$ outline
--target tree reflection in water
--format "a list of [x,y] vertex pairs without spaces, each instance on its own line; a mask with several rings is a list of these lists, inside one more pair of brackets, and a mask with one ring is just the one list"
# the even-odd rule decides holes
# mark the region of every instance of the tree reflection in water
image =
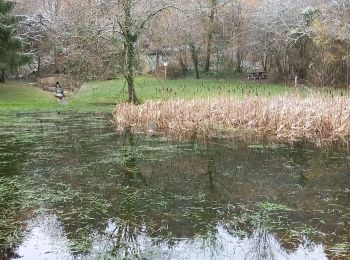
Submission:
[[89,251],[84,254],[76,254],[70,248],[70,244],[64,232],[62,225],[56,215],[40,215],[29,222],[29,229],[23,243],[17,250],[18,255],[23,257],[22,260],[35,259],[62,259],[66,260],[75,259],[205,259],[235,259],[239,260],[252,259],[269,259],[288,260],[311,259],[323,260],[327,259],[322,246],[309,243],[303,244],[293,251],[288,251],[282,248],[275,236],[264,231],[255,231],[250,238],[233,235],[221,226],[217,226],[215,236],[209,243],[210,238],[204,238],[200,236],[193,239],[179,238],[169,243],[166,241],[148,236],[146,226],[133,226],[129,224],[119,224],[110,220],[103,233],[96,232],[90,235],[92,245]]
[[123,139],[124,147],[122,155],[123,159],[123,171],[125,175],[125,185],[132,184],[137,184],[135,183],[146,185],[146,181],[140,169],[137,165],[136,163],[137,159],[137,147],[135,143],[133,133],[129,130],[131,129],[126,129],[124,133],[123,132],[124,137]]

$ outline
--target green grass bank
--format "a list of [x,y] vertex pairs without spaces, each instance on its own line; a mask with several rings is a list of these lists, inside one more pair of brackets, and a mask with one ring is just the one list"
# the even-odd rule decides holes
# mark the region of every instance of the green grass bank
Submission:
[[[117,103],[123,102],[127,100],[127,86],[124,79],[120,79],[105,81],[96,81],[87,83],[83,85],[77,93],[68,93],[67,98],[70,102],[66,105],[62,105],[54,98],[53,93],[47,92],[26,83],[15,82],[11,82],[4,84],[0,84],[0,110],[18,110],[22,111],[49,110],[66,110],[106,112],[112,112]],[[162,80],[156,79],[150,76],[138,76],[136,79],[136,89],[138,97],[142,102],[153,100],[191,99],[233,96],[237,97],[252,96],[270,97],[286,94],[294,94],[297,90],[293,87],[252,82],[246,82],[235,80],[198,80],[192,79]],[[302,95],[306,95],[311,92],[322,92],[328,96],[341,94],[346,95],[347,91],[304,89],[300,91]]]
[[10,82],[5,84],[0,84],[0,111],[7,110],[40,110],[55,109],[57,106],[57,102],[52,93],[46,92],[25,83]]

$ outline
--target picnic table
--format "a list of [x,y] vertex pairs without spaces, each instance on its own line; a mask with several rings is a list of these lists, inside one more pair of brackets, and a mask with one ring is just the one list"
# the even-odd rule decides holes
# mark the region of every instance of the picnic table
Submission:
[[267,79],[267,72],[263,71],[256,71],[252,72],[249,72],[248,75],[248,80],[256,80]]

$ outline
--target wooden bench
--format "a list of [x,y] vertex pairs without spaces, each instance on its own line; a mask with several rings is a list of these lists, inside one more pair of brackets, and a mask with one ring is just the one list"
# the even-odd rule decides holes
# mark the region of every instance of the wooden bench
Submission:
[[257,72],[252,72],[248,73],[248,80],[260,80],[267,79],[267,73],[264,71],[255,71]]

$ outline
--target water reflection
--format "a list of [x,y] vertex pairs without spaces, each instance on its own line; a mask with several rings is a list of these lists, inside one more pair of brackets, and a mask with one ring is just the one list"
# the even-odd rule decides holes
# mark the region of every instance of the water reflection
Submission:
[[123,171],[125,175],[125,185],[128,185],[130,183],[141,183],[145,185],[146,185],[146,181],[139,168],[136,163],[137,157],[137,145],[135,145],[134,137],[129,128],[123,134],[123,149],[121,149],[122,153],[122,159]]
[[69,260],[74,258],[71,253],[69,246],[69,241],[66,236],[63,228],[56,215],[41,215],[29,221],[27,229],[29,233],[26,235],[22,244],[16,251],[20,259],[29,259],[27,260],[44,259],[50,260],[57,259],[65,259]]
[[344,152],[311,150],[303,147],[268,147],[248,144],[233,140],[221,140],[181,142],[130,134],[116,134],[108,124],[109,116],[73,113],[59,115],[33,114],[24,116],[16,125],[11,114],[0,126],[0,158],[0,259],[11,258],[9,249],[16,252],[25,259],[121,259],[125,258],[170,259],[322,259],[349,255],[349,240],[348,235],[350,219],[349,198],[350,175],[348,153]]
[[127,258],[136,259],[238,259],[275,259],[284,260],[315,259],[320,260],[327,259],[323,246],[314,244],[306,240],[296,249],[292,251],[288,251],[282,248],[277,238],[272,234],[262,231],[256,231],[249,237],[242,237],[229,233],[223,226],[216,226],[216,233],[211,235],[211,237],[204,238],[199,236],[193,239],[180,238],[168,243],[148,236],[146,227],[140,229],[135,227],[121,225],[110,220],[103,233],[96,232],[89,235],[92,242],[91,248],[87,254],[73,254],[69,242],[64,232],[63,224],[60,223],[56,215],[41,215],[28,222],[28,232],[22,245],[16,250],[21,259],[25,260],[48,259],[109,259],[113,257],[117,259],[123,259]]

